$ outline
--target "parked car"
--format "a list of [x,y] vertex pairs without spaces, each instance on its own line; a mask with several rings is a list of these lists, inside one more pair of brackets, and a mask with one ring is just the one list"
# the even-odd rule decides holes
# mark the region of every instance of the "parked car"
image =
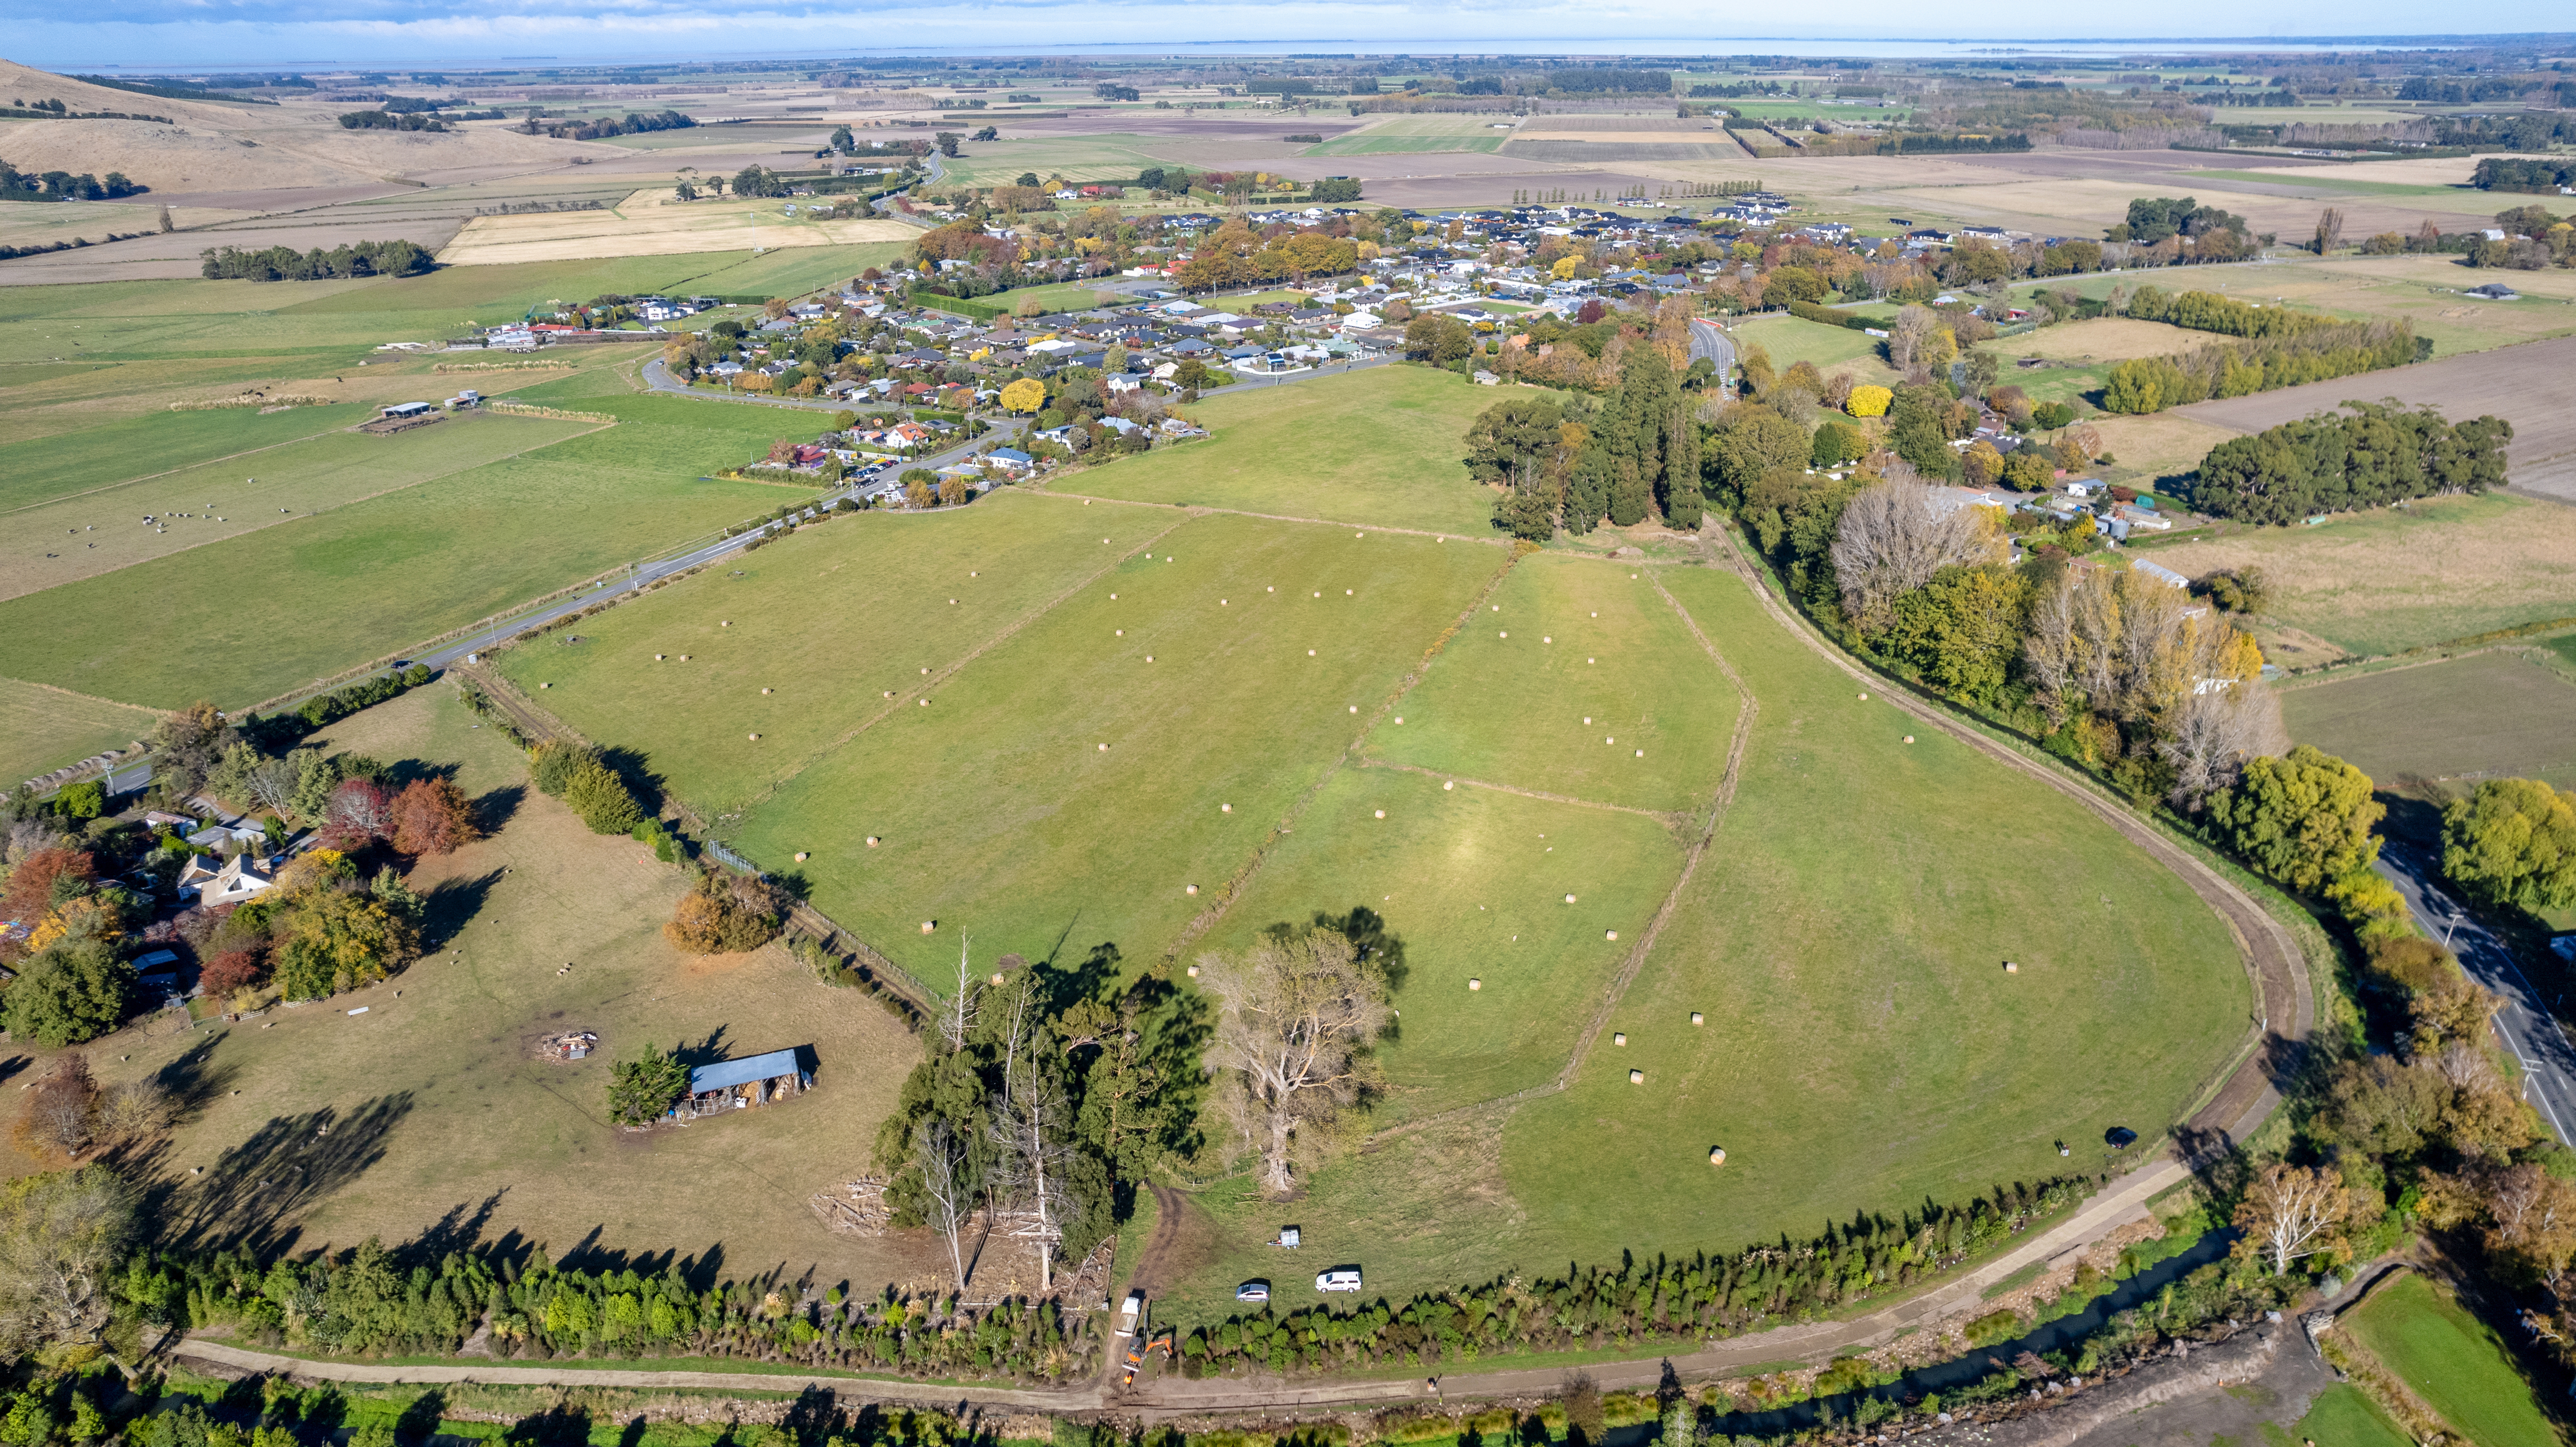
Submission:
[[1359,1267],[1338,1267],[1318,1274],[1315,1280],[1316,1290],[1327,1293],[1344,1292],[1356,1293],[1363,1289],[1362,1273]]
[[1267,1302],[1270,1298],[1270,1283],[1261,1280],[1243,1282],[1238,1288],[1235,1294],[1237,1301],[1256,1303]]

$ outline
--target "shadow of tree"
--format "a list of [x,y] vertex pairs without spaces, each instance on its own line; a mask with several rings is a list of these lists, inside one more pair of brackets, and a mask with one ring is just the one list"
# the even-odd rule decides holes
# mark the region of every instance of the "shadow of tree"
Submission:
[[473,801],[476,823],[488,835],[497,833],[511,821],[525,802],[528,789],[522,784],[509,784],[490,790]]
[[424,955],[435,953],[455,938],[457,934],[480,910],[485,900],[502,877],[501,870],[495,869],[470,878],[454,878],[440,882],[424,897],[420,935]]
[[414,1109],[409,1091],[374,1098],[344,1113],[332,1108],[273,1118],[207,1169],[204,1176],[172,1190],[157,1206],[164,1244],[184,1251],[244,1247],[264,1256],[288,1249],[300,1235],[299,1215],[361,1175],[384,1157],[386,1136]]

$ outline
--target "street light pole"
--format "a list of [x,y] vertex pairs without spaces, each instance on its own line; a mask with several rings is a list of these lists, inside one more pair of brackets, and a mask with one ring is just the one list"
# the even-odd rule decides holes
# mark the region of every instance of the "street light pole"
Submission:
[[2457,926],[2463,920],[2464,915],[2455,911],[2450,917],[2447,925],[2443,944],[2446,950],[2451,947],[2451,940]]

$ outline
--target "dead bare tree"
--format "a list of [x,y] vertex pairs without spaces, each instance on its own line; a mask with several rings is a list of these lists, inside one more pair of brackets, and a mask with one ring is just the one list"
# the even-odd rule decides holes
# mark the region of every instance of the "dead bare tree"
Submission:
[[1961,504],[1920,482],[1883,482],[1854,496],[1845,508],[1830,550],[1846,610],[1865,631],[1884,628],[1896,598],[1929,581],[1942,567],[1999,560],[2005,548],[1983,517],[1984,509]]
[[1314,1140],[1328,1135],[1341,1111],[1364,1100],[1377,1080],[1370,1049],[1388,1021],[1385,983],[1361,961],[1350,940],[1329,930],[1314,930],[1299,934],[1266,936],[1235,961],[1212,953],[1200,959],[1201,982],[1221,1002],[1213,1058],[1219,1069],[1232,1072],[1241,1091],[1247,1129],[1261,1158],[1260,1178],[1266,1190],[1283,1195],[1291,1187],[1291,1162],[1302,1131]]
[[2355,1199],[2338,1172],[2330,1167],[2313,1170],[2274,1162],[2251,1182],[2235,1214],[2234,1223],[2246,1233],[2239,1246],[2266,1260],[2275,1276],[2285,1276],[2291,1263],[2326,1250],[2337,1241],[2338,1229],[2351,1213]]
[[915,1159],[922,1176],[927,1213],[949,1245],[958,1292],[964,1293],[967,1281],[960,1237],[972,1209],[974,1192],[964,1156],[964,1146],[944,1120],[933,1116],[922,1125]]
[[978,989],[970,967],[971,937],[962,938],[956,988],[939,1018],[938,1027],[948,1050],[952,1052],[962,1049],[976,1022]]
[[0,1349],[16,1356],[50,1344],[97,1342],[110,1314],[109,1279],[132,1233],[132,1208],[125,1186],[110,1169],[93,1166],[19,1182],[19,1188],[0,1200]]
[[1066,1187],[1070,1178],[1066,1096],[1050,1053],[1037,1048],[1035,982],[1023,975],[1011,997],[1009,1020],[1005,1031],[1002,1087],[992,1101],[987,1135],[1000,1154],[991,1180],[995,1194],[1031,1200],[1038,1215],[1037,1232],[1042,1292],[1051,1292],[1053,1247],[1060,1236],[1059,1219],[1067,1214]]
[[2159,755],[2175,770],[2176,780],[2169,797],[2186,811],[2197,811],[2208,795],[2234,785],[2247,759],[2285,753],[2288,743],[2277,698],[2257,680],[2223,686],[2210,679],[2168,713],[2170,731],[2156,744]]

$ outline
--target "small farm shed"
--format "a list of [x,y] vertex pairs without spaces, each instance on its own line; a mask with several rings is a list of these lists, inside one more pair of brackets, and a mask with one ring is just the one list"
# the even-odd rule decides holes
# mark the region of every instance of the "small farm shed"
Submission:
[[791,1048],[746,1058],[713,1063],[692,1070],[686,1099],[677,1108],[682,1114],[701,1115],[765,1104],[802,1092],[810,1086],[810,1076],[802,1069],[797,1050]]

